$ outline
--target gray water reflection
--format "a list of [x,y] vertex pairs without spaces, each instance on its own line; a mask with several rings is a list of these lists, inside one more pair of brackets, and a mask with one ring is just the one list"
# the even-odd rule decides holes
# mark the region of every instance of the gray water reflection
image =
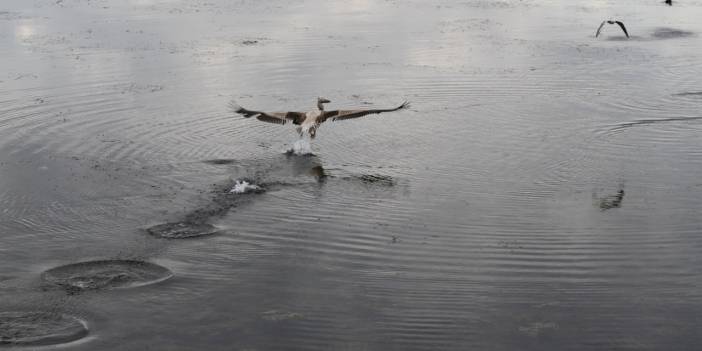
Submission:
[[[280,0],[255,2],[159,0],[103,1],[4,0],[0,14],[0,228],[0,312],[49,311],[86,320],[94,338],[65,348],[79,350],[182,349],[237,350],[303,349],[308,350],[510,350],[695,349],[702,341],[698,332],[701,306],[699,213],[702,209],[700,93],[702,87],[700,1],[681,1],[670,7],[660,2],[450,1],[346,1]],[[308,104],[316,96],[327,96],[342,108],[391,105],[405,98],[414,106],[405,112],[329,124],[313,143],[314,157],[285,156],[296,139],[294,129],[240,118],[226,110],[230,100],[275,111]],[[104,259],[154,262],[175,274],[168,283],[72,295],[42,288],[41,272],[67,264]],[[144,228],[192,219],[193,214],[218,234],[184,240],[165,240],[145,233]],[[622,19],[633,36],[631,40],[595,40],[592,30],[606,18]],[[223,191],[244,178],[266,186],[265,192],[235,199]]]

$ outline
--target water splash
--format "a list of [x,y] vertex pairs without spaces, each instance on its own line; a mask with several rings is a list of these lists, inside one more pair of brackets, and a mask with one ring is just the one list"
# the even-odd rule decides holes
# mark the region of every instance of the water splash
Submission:
[[234,193],[239,194],[255,191],[258,191],[262,189],[257,185],[253,184],[252,184],[246,181],[236,181],[235,185],[234,186],[230,191],[230,193]]
[[309,155],[313,155],[311,144],[311,140],[308,137],[304,136],[299,139],[293,143],[292,147],[286,150],[285,153],[289,155],[296,155],[300,156]]

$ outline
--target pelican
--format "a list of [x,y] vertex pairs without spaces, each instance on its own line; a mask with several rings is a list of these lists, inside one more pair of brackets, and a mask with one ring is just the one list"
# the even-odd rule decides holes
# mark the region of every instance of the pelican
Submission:
[[256,117],[258,120],[271,123],[284,124],[291,122],[299,127],[295,129],[303,137],[305,132],[309,134],[311,138],[315,138],[317,129],[319,128],[320,124],[328,120],[335,121],[356,118],[372,114],[376,114],[404,109],[409,107],[407,100],[397,107],[386,109],[366,109],[344,110],[332,110],[328,111],[324,109],[324,104],[331,102],[327,99],[320,96],[317,100],[317,108],[308,112],[297,112],[293,111],[283,112],[265,112],[246,109],[232,101],[229,105],[233,112],[243,115],[245,118]]
[[629,35],[624,25],[621,21],[613,20],[604,20],[600,25],[597,30],[596,34],[596,38],[599,36],[602,29],[605,24],[605,23],[610,24],[617,24],[622,29],[628,39]]

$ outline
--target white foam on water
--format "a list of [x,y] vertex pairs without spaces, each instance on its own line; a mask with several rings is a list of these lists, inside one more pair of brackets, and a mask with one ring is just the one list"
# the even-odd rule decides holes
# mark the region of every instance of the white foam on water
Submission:
[[260,187],[254,184],[250,184],[249,182],[245,181],[236,181],[235,185],[234,186],[230,191],[230,193],[234,193],[239,194],[258,190],[261,188]]
[[305,136],[306,137],[302,137],[293,143],[292,147],[284,151],[284,153],[297,155],[301,156],[304,155],[308,155],[312,154],[311,142],[309,138]]

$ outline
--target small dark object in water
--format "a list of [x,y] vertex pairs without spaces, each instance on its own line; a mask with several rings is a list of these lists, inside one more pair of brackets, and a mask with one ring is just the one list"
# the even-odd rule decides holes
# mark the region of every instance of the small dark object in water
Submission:
[[41,312],[14,311],[12,312],[0,312],[0,347],[5,346],[41,346],[54,345],[66,343],[80,339],[88,335],[87,323],[75,317],[59,313]]
[[608,196],[599,200],[599,207],[602,211],[607,210],[614,208],[620,208],[625,193],[623,189],[620,189],[617,194]]
[[219,231],[218,228],[210,224],[191,222],[178,222],[174,223],[167,223],[156,225],[146,229],[149,234],[157,237],[169,239],[179,239],[196,237],[215,234]]
[[241,43],[244,45],[253,45],[258,43],[258,40],[245,40]]
[[319,182],[323,182],[328,176],[326,172],[322,166],[321,165],[317,165],[317,166],[312,167],[309,172],[310,175],[316,178]]
[[66,265],[47,270],[42,274],[42,278],[48,282],[64,288],[72,292],[87,290],[127,288],[142,286],[167,280],[173,276],[172,272],[161,266],[148,262],[132,260],[97,260]]
[[205,163],[215,165],[226,165],[235,163],[236,160],[232,159],[212,159],[214,160],[210,160],[202,161]]
[[665,0],[664,3],[670,6],[672,6],[672,0]]
[[598,28],[596,32],[596,37],[598,37],[605,23],[610,24],[617,24],[622,29],[628,39],[629,35],[627,30],[622,22],[617,20],[604,20]]
[[359,179],[365,183],[380,184],[391,186],[395,184],[395,180],[391,177],[377,174],[363,174],[357,177]]

